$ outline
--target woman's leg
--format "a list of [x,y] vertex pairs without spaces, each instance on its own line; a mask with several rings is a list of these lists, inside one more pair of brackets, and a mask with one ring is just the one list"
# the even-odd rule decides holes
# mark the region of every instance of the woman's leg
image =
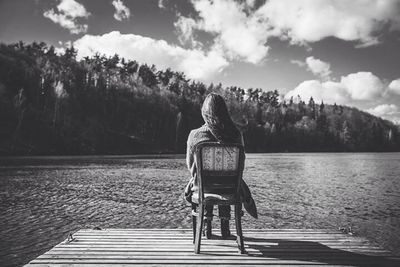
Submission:
[[212,205],[206,205],[205,208],[204,230],[206,235],[206,238],[209,239],[211,238],[212,234],[212,228],[213,210],[214,206]]
[[221,234],[222,238],[226,238],[230,236],[229,224],[231,207],[229,206],[231,205],[220,205],[218,206],[219,210],[219,215],[221,222]]
[[213,210],[214,206],[212,205],[206,205],[205,208],[205,217],[208,219],[212,220],[213,216]]
[[219,210],[219,217],[222,218],[229,220],[230,218],[231,206],[229,205],[220,205],[218,206]]

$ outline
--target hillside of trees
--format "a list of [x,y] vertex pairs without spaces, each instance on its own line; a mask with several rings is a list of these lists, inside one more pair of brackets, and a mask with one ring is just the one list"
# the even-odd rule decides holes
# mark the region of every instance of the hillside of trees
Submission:
[[188,133],[203,124],[200,112],[201,104],[208,93],[215,92],[224,96],[234,120],[244,134],[247,152],[294,152],[317,151],[400,151],[400,135],[398,126],[357,109],[338,105],[316,104],[312,99],[292,99],[280,102],[279,92],[250,88],[230,87],[193,81],[186,78],[185,74],[168,69],[159,71],[155,67],[114,56],[106,57],[99,54],[77,61],[75,48],[66,49],[62,56],[56,53],[54,47],[41,43],[25,44],[21,42],[12,45],[0,44],[0,155],[107,154],[184,153]]

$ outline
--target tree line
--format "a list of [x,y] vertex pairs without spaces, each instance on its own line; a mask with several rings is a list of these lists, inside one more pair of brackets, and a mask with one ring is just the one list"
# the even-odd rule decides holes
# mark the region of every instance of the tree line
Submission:
[[224,87],[220,84],[208,84],[188,79],[184,73],[169,69],[159,70],[153,65],[141,64],[134,60],[127,60],[116,55],[109,57],[98,54],[77,61],[77,52],[72,46],[59,55],[54,48],[42,42],[27,44],[20,42],[15,44],[0,44],[0,155],[82,154],[130,154],[153,153],[181,153],[185,151],[187,136],[191,130],[203,124],[200,111],[202,103],[208,93],[213,92],[220,94],[224,97],[235,122],[243,133],[247,152],[295,152],[318,151],[400,151],[400,133],[397,125],[354,108],[338,105],[318,104],[312,99],[293,98],[281,101],[278,90],[267,91],[259,88]]

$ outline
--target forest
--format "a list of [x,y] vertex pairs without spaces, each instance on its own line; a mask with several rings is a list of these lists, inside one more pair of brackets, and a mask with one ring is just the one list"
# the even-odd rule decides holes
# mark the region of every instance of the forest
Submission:
[[78,60],[76,51],[72,46],[59,55],[53,46],[36,42],[29,44],[21,42],[13,44],[0,44],[0,155],[70,155],[168,153],[184,153],[189,131],[204,124],[199,110],[206,95],[211,92],[221,94],[225,99],[233,119],[244,135],[247,152],[361,152],[400,151],[400,133],[399,126],[355,108],[340,105],[316,104],[313,99],[294,98],[283,101],[278,91],[255,88],[225,87],[221,84],[208,84],[187,79],[184,74],[170,69],[160,70],[153,66],[122,58],[117,55],[110,57],[98,54]]

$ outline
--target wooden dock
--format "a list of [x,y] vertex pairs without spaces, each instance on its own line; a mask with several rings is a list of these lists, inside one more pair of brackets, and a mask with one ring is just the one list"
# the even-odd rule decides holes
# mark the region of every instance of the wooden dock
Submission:
[[391,256],[389,252],[371,244],[368,240],[334,230],[292,229],[256,229],[244,230],[245,244],[247,254],[239,255],[234,236],[228,240],[221,240],[218,235],[209,240],[202,238],[201,254],[193,254],[192,231],[188,229],[116,229],[94,230],[84,229],[73,234],[73,241],[65,241],[57,245],[49,251],[30,262],[27,266],[49,266],[84,265],[99,266],[130,265],[191,266],[196,265],[243,266],[286,265],[305,265],[378,266],[400,266],[400,258]]

